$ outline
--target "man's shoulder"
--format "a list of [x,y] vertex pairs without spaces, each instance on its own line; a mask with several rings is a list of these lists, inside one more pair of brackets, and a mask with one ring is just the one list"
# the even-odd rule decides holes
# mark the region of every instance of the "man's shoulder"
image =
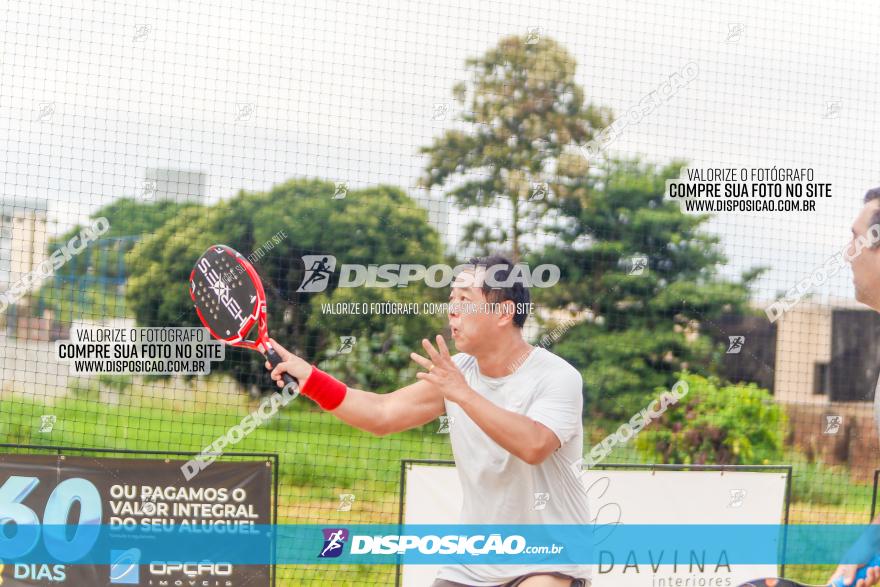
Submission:
[[563,358],[542,347],[536,347],[533,352],[538,353],[534,364],[535,368],[551,376],[580,383],[582,382],[582,377],[580,373],[576,368]]
[[453,362],[459,369],[463,371],[467,369],[472,367],[475,363],[475,359],[473,356],[466,353],[460,353],[457,353],[451,357]]

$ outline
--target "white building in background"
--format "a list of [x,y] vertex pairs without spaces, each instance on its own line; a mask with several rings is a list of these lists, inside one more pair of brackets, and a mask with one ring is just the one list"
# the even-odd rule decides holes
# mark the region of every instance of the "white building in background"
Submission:
[[206,174],[202,172],[173,169],[157,168],[146,169],[145,178],[145,191],[153,193],[144,195],[153,201],[172,201],[180,203],[203,203],[206,195]]
[[32,198],[0,198],[0,290],[4,290],[34,268],[38,264],[45,260],[48,241],[47,227],[48,201]]

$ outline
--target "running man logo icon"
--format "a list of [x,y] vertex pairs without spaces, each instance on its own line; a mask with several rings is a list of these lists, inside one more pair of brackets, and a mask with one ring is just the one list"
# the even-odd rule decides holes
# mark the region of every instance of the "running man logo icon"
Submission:
[[340,344],[335,354],[350,354],[357,339],[353,336],[340,336]]
[[355,494],[345,494],[339,494],[340,501],[340,505],[338,506],[337,511],[346,512],[351,511],[353,503],[355,500]]
[[842,416],[836,415],[825,415],[826,424],[823,434],[837,434],[842,426],[843,420]]
[[343,551],[343,547],[349,536],[349,531],[344,528],[326,528],[322,530],[324,537],[324,545],[321,553],[319,553],[318,558],[335,558],[340,556]]
[[57,420],[57,416],[53,415],[41,415],[41,421],[39,431],[41,433],[51,433]]
[[545,492],[535,492],[534,497],[533,510],[545,510],[550,498],[550,494]]
[[335,182],[335,186],[334,193],[332,199],[345,199],[348,189],[348,182]]
[[439,428],[437,431],[438,434],[449,434],[451,426],[454,424],[454,416],[442,415],[439,416],[440,424]]
[[726,354],[739,354],[742,349],[745,340],[745,336],[729,336],[729,345]]
[[303,281],[296,292],[316,293],[324,291],[329,283],[329,279],[336,267],[336,258],[331,255],[303,255],[302,258],[305,271]]
[[747,491],[744,489],[730,489],[729,492],[729,497],[728,508],[738,508],[742,506],[744,502],[746,495]]
[[633,256],[631,259],[629,275],[634,275],[638,276],[643,274],[645,270],[648,266],[648,258],[645,256]]

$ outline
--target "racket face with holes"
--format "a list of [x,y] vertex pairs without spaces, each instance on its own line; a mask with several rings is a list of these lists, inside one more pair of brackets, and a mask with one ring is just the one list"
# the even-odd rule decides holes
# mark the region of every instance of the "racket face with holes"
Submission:
[[[228,344],[262,351],[262,343],[268,340],[266,324],[266,304],[263,286],[253,266],[238,252],[224,245],[213,245],[197,260],[190,277],[190,294],[201,321],[214,337]],[[251,342],[246,337],[255,324],[259,327],[256,340]]]

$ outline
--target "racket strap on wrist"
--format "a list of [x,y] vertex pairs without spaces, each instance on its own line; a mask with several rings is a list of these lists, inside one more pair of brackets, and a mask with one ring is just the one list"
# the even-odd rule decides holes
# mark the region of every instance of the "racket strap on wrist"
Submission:
[[347,391],[347,387],[344,383],[340,381],[313,365],[311,373],[308,377],[300,392],[314,401],[325,410],[331,411],[340,405],[344,399]]

